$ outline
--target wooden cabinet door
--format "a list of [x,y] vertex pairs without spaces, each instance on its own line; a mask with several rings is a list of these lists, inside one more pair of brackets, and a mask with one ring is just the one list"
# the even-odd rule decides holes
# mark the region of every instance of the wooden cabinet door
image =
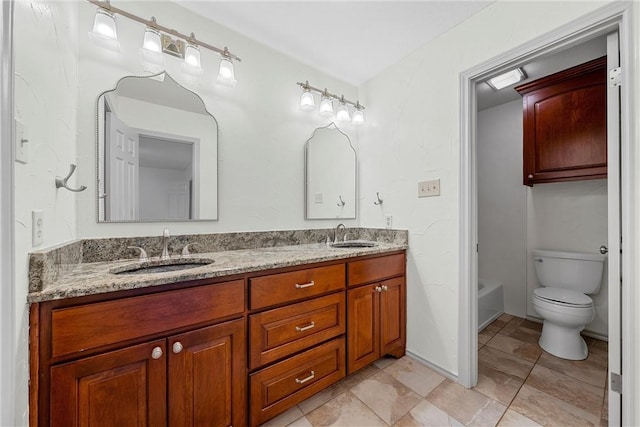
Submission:
[[381,282],[382,291],[380,294],[380,355],[392,354],[397,357],[401,357],[404,353],[406,340],[406,289],[404,277],[400,277]]
[[245,322],[243,318],[170,337],[168,341],[169,363],[169,423],[171,427],[186,426],[205,426],[209,427],[224,426],[235,426],[240,427],[246,425],[246,363]]
[[379,292],[375,289],[380,285],[374,284],[347,291],[347,365],[348,373],[354,372],[378,359],[380,355],[379,312]]
[[166,426],[166,357],[165,340],[154,341],[60,365],[51,368],[51,405],[50,414],[51,426],[70,427],[121,427]]

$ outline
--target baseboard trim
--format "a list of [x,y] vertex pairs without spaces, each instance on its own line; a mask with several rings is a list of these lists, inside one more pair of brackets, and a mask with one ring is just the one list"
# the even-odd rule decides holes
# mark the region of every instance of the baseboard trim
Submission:
[[458,375],[451,372],[437,365],[432,363],[420,356],[410,350],[406,350],[406,354],[413,359],[433,370],[439,374],[444,376],[449,379],[457,383],[459,383],[458,379]]

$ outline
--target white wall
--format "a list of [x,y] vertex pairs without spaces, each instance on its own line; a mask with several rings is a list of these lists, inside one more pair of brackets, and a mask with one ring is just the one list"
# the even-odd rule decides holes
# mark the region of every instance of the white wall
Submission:
[[522,100],[518,100],[478,112],[477,121],[478,202],[478,277],[500,281],[503,285],[504,293],[505,312],[520,317],[525,317],[527,313],[527,284],[526,280],[527,254],[527,187],[522,184]]
[[[408,257],[408,350],[453,374],[458,373],[458,333],[459,187],[460,159],[459,122],[460,112],[459,89],[459,73],[535,38],[601,6],[600,2],[499,2],[492,4],[466,21],[426,45],[361,86],[361,100],[367,107],[367,125],[360,130],[361,226],[372,227],[384,226],[384,214],[393,214],[394,227],[409,229],[410,246]],[[441,197],[417,199],[417,181],[441,178]],[[381,207],[372,205],[376,191],[380,192],[385,204]]]
[[[171,234],[304,228],[334,226],[336,221],[304,221],[304,144],[316,127],[324,126],[329,122],[314,113],[305,113],[298,110],[301,91],[296,82],[305,80],[351,99],[357,99],[357,88],[330,77],[269,48],[198,16],[170,2],[117,2],[113,5],[142,16],[155,16],[159,23],[186,33],[193,31],[200,40],[219,46],[225,46],[242,58],[242,62],[234,64],[238,85],[234,88],[215,85],[220,56],[202,48],[201,53],[205,73],[199,80],[182,74],[178,60],[166,57],[167,70],[177,82],[199,94],[219,124],[218,157],[219,206],[217,222],[170,223]],[[119,17],[118,26],[121,52],[115,53],[96,47],[86,35],[91,26],[95,7],[83,1],[78,5],[81,23],[78,32],[80,55],[79,60],[78,129],[79,180],[90,188],[78,196],[78,237],[98,237],[136,235],[161,235],[163,224],[95,224],[95,101],[100,92],[114,87],[118,79],[126,75],[144,75],[146,70],[140,60],[139,50],[144,30],[144,25]],[[357,132],[348,125],[345,129],[357,151]],[[358,220],[344,220],[347,226],[358,225]]]
[[[31,211],[35,209],[44,211],[44,247],[76,238],[76,215],[75,204],[76,194],[55,187],[55,176],[66,176],[70,163],[76,163],[77,101],[77,24],[78,3],[68,2],[16,1],[15,6],[14,44],[15,62],[15,115],[28,129],[28,141],[29,160],[27,164],[15,163],[15,247],[16,355],[16,425],[27,425],[28,379],[28,310],[26,299],[28,287],[27,282],[28,252],[34,249],[31,244]],[[69,183],[75,185],[77,177],[73,177]]]

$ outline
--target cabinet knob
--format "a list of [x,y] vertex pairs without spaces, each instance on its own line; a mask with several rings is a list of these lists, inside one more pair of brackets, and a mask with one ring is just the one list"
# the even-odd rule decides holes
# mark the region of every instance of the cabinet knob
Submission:
[[183,344],[182,346],[181,342],[178,341],[173,344],[172,349],[173,353],[177,354],[181,352],[183,349]]
[[151,355],[152,358],[157,360],[161,358],[163,354],[162,348],[158,346],[154,348],[153,349]]
[[533,174],[529,174],[528,177],[528,179],[533,179],[534,178]]
[[376,292],[382,292],[382,287],[380,286],[376,286],[375,289]]
[[382,291],[388,291],[388,287],[386,285],[382,285]]

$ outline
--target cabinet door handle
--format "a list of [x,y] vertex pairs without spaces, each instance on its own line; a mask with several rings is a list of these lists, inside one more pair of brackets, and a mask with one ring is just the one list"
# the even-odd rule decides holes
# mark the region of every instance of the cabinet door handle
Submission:
[[311,323],[306,326],[300,327],[302,326],[297,326],[295,327],[296,331],[301,332],[309,330],[315,327],[315,323],[312,321]]
[[158,346],[154,348],[153,349],[151,355],[152,358],[157,360],[161,358],[163,354],[162,348]]
[[307,377],[302,379],[296,378],[295,377],[295,382],[299,384],[302,384],[307,382],[311,380],[315,377],[315,373],[312,369],[312,371],[310,371],[310,375]]
[[301,289],[311,287],[315,285],[314,281],[313,280],[307,283],[301,284],[296,283],[295,286],[297,289]]
[[376,292],[382,292],[382,287],[380,286],[376,286],[375,289]]
[[178,341],[173,344],[172,349],[173,353],[177,354],[181,352],[183,349],[183,344],[182,346],[181,342]]
[[528,177],[528,179],[533,179],[534,178],[533,174],[529,174]]
[[386,291],[384,292],[388,291],[388,287],[386,285],[382,285],[382,291]]

